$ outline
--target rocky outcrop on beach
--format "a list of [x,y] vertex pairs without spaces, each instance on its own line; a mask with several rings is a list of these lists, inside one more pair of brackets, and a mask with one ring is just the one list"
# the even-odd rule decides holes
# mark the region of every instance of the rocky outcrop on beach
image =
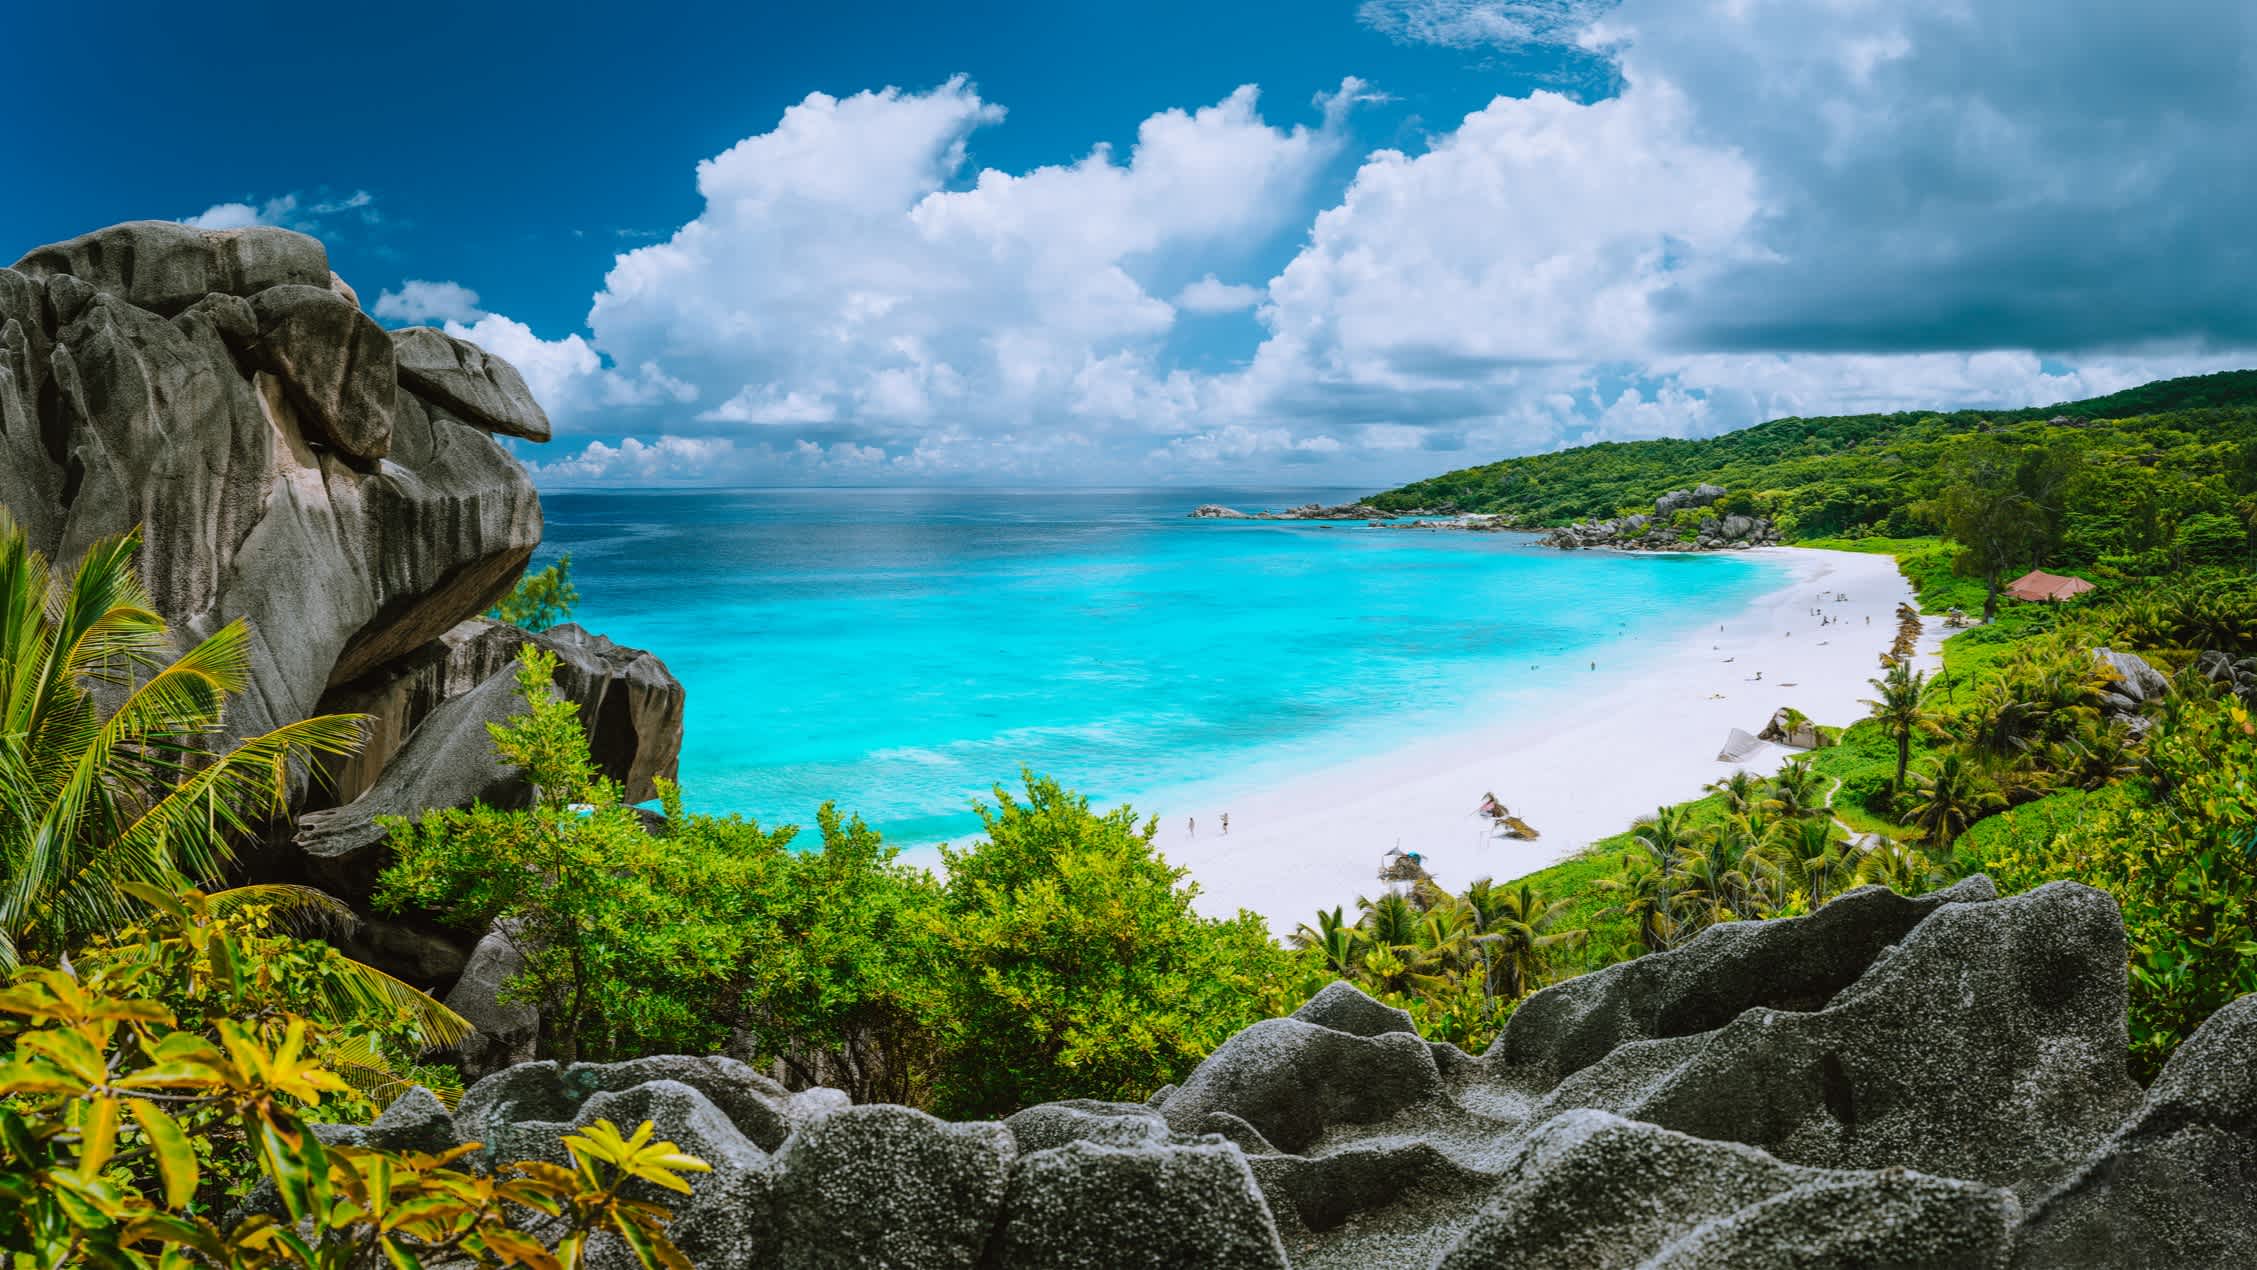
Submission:
[[1635,513],[1617,518],[1580,522],[1554,528],[1541,540],[1544,545],[1565,549],[1609,547],[1626,550],[1669,551],[1735,550],[1776,544],[1780,539],[1770,518],[1737,513],[1703,516],[1693,525],[1689,539],[1678,526],[1680,512],[1710,507],[1728,493],[1722,486],[1704,483],[1691,489],[1674,491],[1656,498],[1653,513]]
[[488,1160],[561,1159],[560,1136],[597,1118],[641,1122],[715,1165],[677,1206],[674,1234],[699,1267],[811,1266],[1634,1267],[2195,1267],[2236,1265],[2257,1237],[2248,1188],[2257,1168],[2257,997],[2230,1006],[2187,1042],[2145,1095],[2126,1075],[2126,940],[2112,899],[2068,882],[2001,899],[1980,876],[1924,897],[1855,890],[1805,918],[1715,925],[1683,946],[1552,986],[1523,1002],[1494,1046],[1477,1056],[1419,1038],[1408,1015],[1334,983],[1293,1015],[1252,1025],[1149,1103],[1044,1103],[995,1124],[951,1124],[902,1107],[851,1106],[835,1091],[791,1092],[728,1058],[657,1058],[613,1065],[521,1064],[479,1082],[451,1117],[431,1099],[407,1099],[373,1127],[328,1133],[381,1146],[479,1141]]
[[1398,512],[1384,510],[1364,502],[1326,506],[1315,502],[1287,509],[1247,512],[1216,504],[1201,505],[1189,514],[1189,518],[1235,520],[1276,520],[1367,521],[1427,515],[1432,514],[1422,510]]
[[[428,327],[388,332],[365,314],[315,238],[274,227],[213,231],[156,221],[125,223],[32,251],[0,275],[0,499],[39,550],[65,568],[97,537],[142,529],[141,574],[182,648],[241,618],[253,634],[251,685],[227,706],[225,735],[239,738],[323,712],[369,713],[368,747],[328,771],[335,787],[304,798],[414,815],[498,790],[489,743],[467,719],[502,711],[516,649],[532,641],[560,654],[556,689],[579,704],[599,761],[636,798],[650,797],[654,777],[672,774],[680,741],[682,688],[655,658],[568,626],[537,636],[477,617],[516,582],[542,535],[541,506],[526,472],[495,436],[546,440],[550,422],[514,367],[473,345]],[[261,866],[288,877],[301,867],[284,858]]]
[[1765,726],[1757,735],[1757,739],[1771,742],[1788,747],[1807,750],[1820,748],[1830,744],[1828,737],[1814,722],[1796,711],[1783,707],[1774,712]]

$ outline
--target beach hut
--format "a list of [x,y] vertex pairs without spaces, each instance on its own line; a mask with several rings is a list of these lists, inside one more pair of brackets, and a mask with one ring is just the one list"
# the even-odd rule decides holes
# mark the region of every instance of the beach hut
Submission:
[[2039,570],[2034,570],[2008,584],[2005,592],[2015,599],[2030,602],[2052,602],[2066,600],[2096,589],[2094,584],[2079,578],[2055,575]]

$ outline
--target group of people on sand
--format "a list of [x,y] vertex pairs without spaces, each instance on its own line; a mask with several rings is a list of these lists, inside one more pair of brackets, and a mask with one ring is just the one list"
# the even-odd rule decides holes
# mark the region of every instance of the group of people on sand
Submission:
[[[1220,826],[1221,836],[1228,836],[1230,824],[1230,814],[1226,811],[1220,815]],[[1196,837],[1196,817],[1187,817],[1187,836]]]

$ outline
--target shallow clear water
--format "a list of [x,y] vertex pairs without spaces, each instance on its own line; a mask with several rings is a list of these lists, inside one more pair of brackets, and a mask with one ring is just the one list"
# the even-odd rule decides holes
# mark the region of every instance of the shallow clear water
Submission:
[[547,494],[545,559],[571,552],[583,625],[661,656],[689,690],[682,781],[692,809],[743,812],[766,822],[806,822],[830,798],[905,844],[969,836],[972,801],[1028,764],[1107,804],[1232,775],[1285,775],[1504,711],[1559,709],[1561,671],[1657,653],[1670,630],[1731,615],[1782,578],[1762,557],[1548,552],[1521,535],[1445,533],[1303,523],[1190,521],[1184,513],[1202,501],[1265,508],[1355,492],[1169,489],[1116,491],[742,490]]

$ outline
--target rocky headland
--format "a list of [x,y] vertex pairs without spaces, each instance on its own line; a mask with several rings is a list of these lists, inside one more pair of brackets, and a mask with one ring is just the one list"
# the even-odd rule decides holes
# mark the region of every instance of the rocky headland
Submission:
[[[170,222],[131,222],[34,250],[0,273],[0,498],[35,548],[66,567],[96,538],[142,528],[141,574],[182,648],[241,618],[254,638],[252,682],[227,708],[225,735],[240,738],[324,712],[369,714],[367,746],[297,792],[302,827],[251,865],[261,880],[313,880],[352,902],[364,901],[382,858],[376,815],[523,798],[513,773],[500,770],[481,723],[521,709],[511,690],[512,658],[529,641],[558,652],[557,691],[578,703],[598,760],[634,799],[651,797],[653,778],[675,771],[684,691],[657,658],[569,626],[536,635],[479,616],[514,585],[542,536],[541,504],[524,469],[494,438],[548,439],[549,418],[509,363],[430,327],[388,331],[367,316],[316,238],[274,227],[207,232]],[[476,942],[428,925],[370,921],[354,950],[422,986],[445,993],[461,975]]]
[[1285,509],[1247,512],[1216,504],[1202,504],[1187,515],[1194,519],[1241,520],[1367,521],[1426,515],[1424,511],[1392,512],[1383,510],[1363,502],[1329,505],[1311,503]]
[[1690,489],[1675,490],[1656,498],[1653,512],[1578,522],[1546,529],[1526,526],[1510,515],[1453,514],[1422,508],[1387,510],[1366,502],[1331,505],[1312,503],[1286,509],[1248,512],[1217,504],[1203,504],[1188,514],[1189,518],[1207,520],[1360,521],[1375,527],[1494,532],[1509,531],[1541,534],[1540,545],[1566,550],[1605,548],[1632,551],[1719,551],[1777,545],[1780,540],[1775,524],[1767,517],[1735,512],[1687,517],[1724,500],[1728,490],[1705,482]]
[[[1551,986],[1523,1002],[1494,1046],[1479,1056],[1419,1038],[1407,1015],[1336,982],[1292,1014],[1252,1025],[1147,1103],[1067,1102],[1032,1106],[999,1123],[956,1123],[819,1089],[793,1093],[730,1058],[666,1057],[609,1065],[518,1064],[473,1086],[453,1114],[415,1093],[370,1128],[329,1130],[336,1139],[427,1150],[475,1140],[491,1160],[562,1159],[561,1136],[598,1118],[641,1122],[715,1165],[677,1205],[673,1235],[700,1267],[1394,1267],[1900,1268],[2215,1267],[2243,1265],[2257,1238],[2257,998],[2242,998],[2190,1038],[2145,1092],[2126,1076],[2126,940],[2113,900],[2069,882],[2002,899],[1979,877],[1916,899],[1866,887],[1803,918],[1713,926],[1684,946]],[[599,1253],[602,1264],[630,1264],[616,1245]]]
[[1600,547],[1646,551],[1706,551],[1740,549],[1778,544],[1778,533],[1769,518],[1741,513],[1700,515],[1691,525],[1682,527],[1683,513],[1708,508],[1726,496],[1726,488],[1705,482],[1690,489],[1671,491],[1656,499],[1653,513],[1637,513],[1617,518],[1580,522],[1551,529],[1542,540],[1545,545],[1567,550]]

